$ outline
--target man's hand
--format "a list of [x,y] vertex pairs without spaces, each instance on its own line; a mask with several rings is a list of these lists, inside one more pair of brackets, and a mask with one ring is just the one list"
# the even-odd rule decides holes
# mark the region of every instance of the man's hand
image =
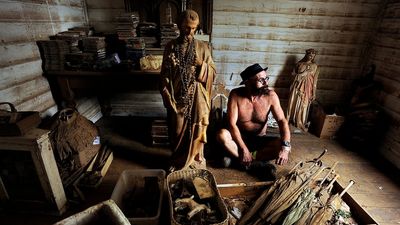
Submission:
[[243,150],[242,156],[242,160],[241,161],[244,166],[250,166],[251,163],[253,159],[252,154],[248,151],[250,150]]
[[276,164],[279,165],[283,165],[287,163],[288,162],[289,154],[290,151],[289,151],[282,149],[279,153],[279,155],[277,159],[276,160]]

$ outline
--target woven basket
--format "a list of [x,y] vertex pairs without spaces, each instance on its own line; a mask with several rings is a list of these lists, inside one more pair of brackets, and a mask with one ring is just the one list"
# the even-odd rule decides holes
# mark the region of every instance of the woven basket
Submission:
[[222,221],[218,223],[214,223],[213,225],[228,225],[228,213],[227,208],[221,196],[216,184],[215,179],[213,175],[210,171],[203,169],[192,169],[188,170],[183,170],[177,171],[170,173],[167,177],[167,186],[169,202],[170,207],[171,223],[173,225],[182,225],[176,221],[174,215],[174,206],[170,188],[170,185],[176,183],[178,180],[183,179],[188,181],[192,181],[196,176],[205,176],[212,186],[215,193],[217,193],[217,200],[218,208],[222,217]]

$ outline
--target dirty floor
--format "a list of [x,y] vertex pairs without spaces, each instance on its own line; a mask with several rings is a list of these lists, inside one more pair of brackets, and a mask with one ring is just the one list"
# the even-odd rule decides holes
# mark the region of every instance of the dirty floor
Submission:
[[[383,166],[384,162],[377,158],[372,162],[355,152],[347,150],[333,140],[320,139],[310,133],[292,133],[292,151],[288,165],[278,167],[278,175],[284,174],[300,161],[312,159],[318,156],[325,149],[329,150],[323,157],[323,162],[329,165],[338,162],[336,169],[340,176],[338,181],[341,186],[346,186],[350,179],[356,182],[348,192],[355,201],[380,225],[400,225],[400,186],[393,177],[387,176],[390,172],[388,167]],[[77,202],[71,202],[67,211],[61,216],[57,216],[26,213],[12,213],[0,209],[0,225],[20,225],[24,224],[37,225],[49,225],[100,202],[109,199],[117,181],[122,171],[132,169],[166,169],[170,151],[164,147],[154,147],[149,145],[151,120],[147,118],[119,118],[103,118],[96,123],[101,128],[102,142],[106,141],[114,153],[114,159],[107,173],[100,186],[94,190],[83,190],[85,199]],[[257,181],[255,177],[250,176],[246,173],[232,168],[222,168],[219,154],[214,154],[221,150],[208,148],[206,154],[208,161],[208,168],[213,174],[218,184]],[[164,203],[160,224],[169,224],[167,207]]]

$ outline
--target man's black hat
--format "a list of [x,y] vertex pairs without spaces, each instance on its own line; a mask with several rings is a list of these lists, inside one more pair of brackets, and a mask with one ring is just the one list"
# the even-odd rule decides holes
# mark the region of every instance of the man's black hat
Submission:
[[257,63],[248,67],[243,71],[240,74],[240,75],[242,79],[242,83],[241,81],[240,85],[244,84],[245,81],[254,76],[258,73],[264,70],[265,72],[268,68],[269,67],[263,68]]

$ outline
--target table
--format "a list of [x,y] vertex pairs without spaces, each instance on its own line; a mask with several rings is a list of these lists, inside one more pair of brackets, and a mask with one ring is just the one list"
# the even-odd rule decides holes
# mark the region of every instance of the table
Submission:
[[113,93],[131,90],[139,91],[146,91],[150,90],[158,92],[159,71],[146,71],[124,70],[114,70],[110,71],[45,71],[44,76],[48,79],[53,96],[59,108],[72,107],[76,107],[76,98],[82,96],[97,96],[101,105],[103,114],[107,115],[110,105],[109,98]]

